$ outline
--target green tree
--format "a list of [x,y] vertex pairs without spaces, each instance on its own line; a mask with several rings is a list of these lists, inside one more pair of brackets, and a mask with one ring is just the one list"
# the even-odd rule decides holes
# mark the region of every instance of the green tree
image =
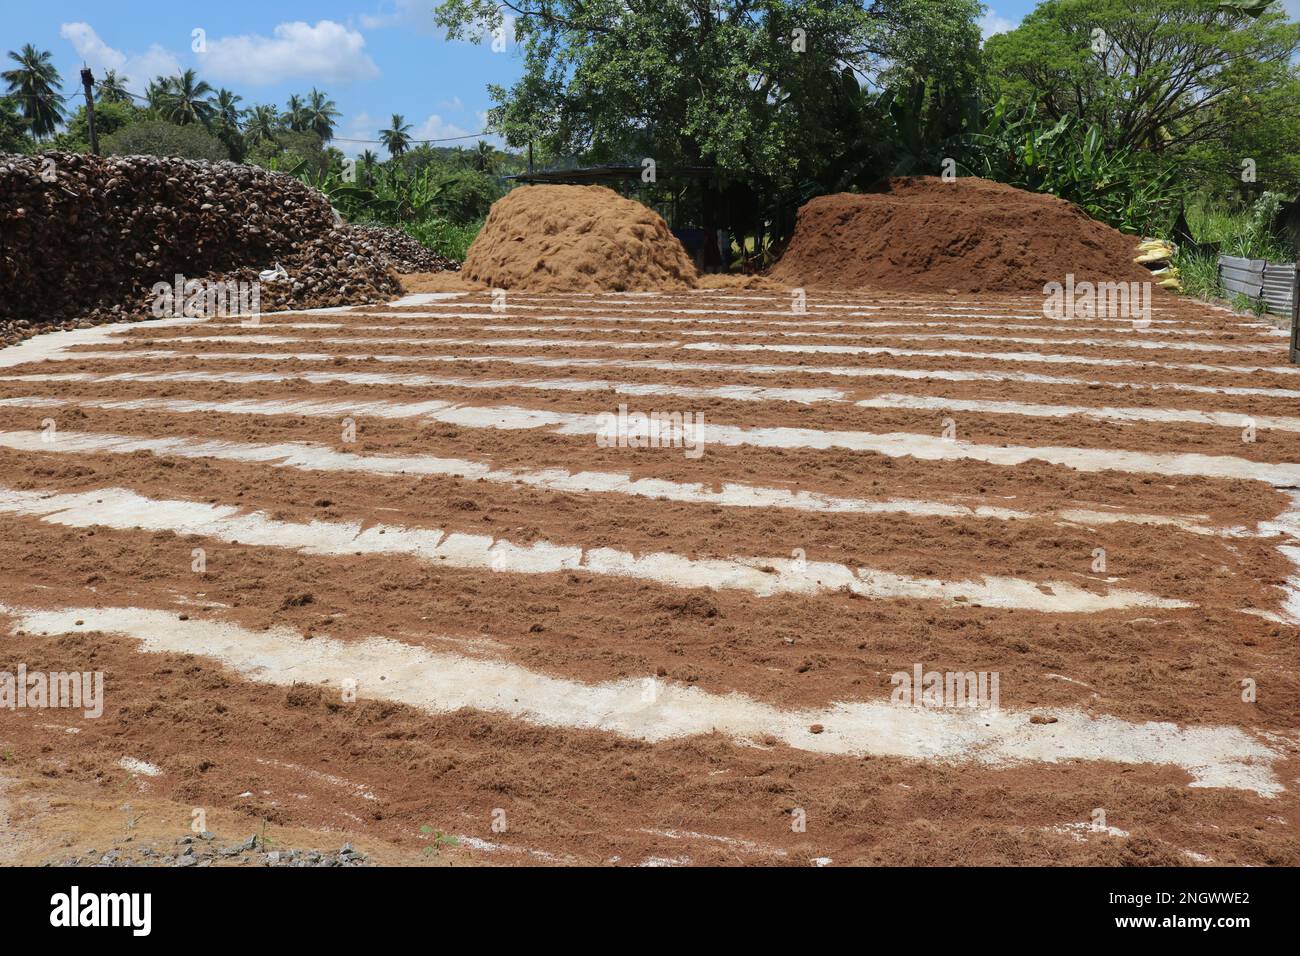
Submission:
[[99,104],[130,102],[131,98],[125,88],[123,79],[116,71],[109,69],[98,83],[96,99]]
[[27,120],[22,116],[15,100],[5,97],[0,97],[0,153],[15,153],[24,154],[30,152],[32,144],[28,134]]
[[474,149],[471,162],[474,169],[480,172],[489,173],[493,172],[497,164],[497,159],[494,148],[486,140],[479,140]]
[[[753,228],[774,205],[796,201],[802,182],[817,178],[831,161],[849,148],[839,128],[825,125],[846,68],[857,83],[911,84],[972,72],[978,47],[977,0],[731,0],[667,0],[653,4],[629,4],[621,0],[515,0],[515,34],[524,47],[524,75],[513,87],[490,86],[489,126],[516,147],[536,142],[542,155],[638,165],[650,157],[660,170],[681,166],[708,166],[714,171],[705,185],[700,216],[705,226],[730,225],[734,232]],[[480,41],[484,26],[499,28],[503,15],[495,0],[444,0],[435,13],[450,38]]]
[[1195,144],[1222,140],[1243,112],[1255,110],[1267,93],[1292,78],[1291,61],[1300,50],[1300,25],[1289,23],[1284,13],[1267,3],[1214,0],[1044,0],[1014,31],[989,38],[986,51],[994,93],[1006,95],[1012,106],[1036,109],[1053,122],[1072,115],[1102,130],[1109,148],[1139,148],[1157,152],[1177,152]]
[[47,51],[38,51],[30,42],[19,51],[9,51],[8,57],[19,65],[0,74],[1,78],[7,83],[10,95],[15,99],[33,137],[40,139],[51,136],[65,116],[64,98],[59,92],[62,88],[61,76],[52,63],[52,54]]
[[172,93],[174,78],[160,76],[150,81],[146,89],[145,96],[148,107],[158,116],[162,116],[167,107],[168,101]]
[[369,186],[373,184],[374,180],[374,170],[378,166],[380,161],[378,155],[372,151],[366,149],[358,158],[358,165],[360,172],[359,179],[363,185]]
[[336,121],[340,114],[334,101],[329,99],[321,92],[313,88],[302,111],[304,127],[316,133],[325,143],[333,138]]
[[246,161],[265,168],[283,171],[299,171],[317,177],[325,176],[336,164],[336,159],[325,149],[319,136],[310,131],[297,132],[290,130],[279,130],[273,139],[261,140],[249,149]]
[[380,132],[380,139],[382,143],[392,157],[399,156],[407,150],[411,141],[410,134],[411,126],[405,123],[404,117],[399,114],[394,114],[391,119],[391,127]]
[[149,155],[220,161],[228,158],[227,150],[221,142],[199,124],[179,125],[163,120],[144,120],[127,126],[104,141],[105,152],[110,155]]
[[[144,114],[128,101],[118,102],[98,102],[95,111],[96,130],[101,141],[132,124],[141,120]],[[90,145],[89,126],[86,108],[83,104],[68,120],[65,130],[54,137],[54,148],[72,152],[88,152]]]
[[214,118],[212,122],[213,132],[226,147],[231,159],[237,162],[242,162],[247,153],[247,144],[240,126],[246,111],[238,105],[243,98],[227,89],[223,88],[218,90],[212,104],[214,111]]
[[286,109],[282,115],[282,120],[289,130],[296,132],[305,132],[309,127],[306,117],[306,111],[305,104],[301,96],[293,93],[288,100]]
[[261,104],[254,107],[248,113],[248,117],[244,130],[244,136],[248,146],[255,146],[265,142],[273,142],[283,127],[280,114],[276,107],[272,105]]
[[211,99],[214,90],[207,82],[198,79],[193,69],[189,69],[179,76],[172,78],[161,100],[161,110],[164,118],[178,125],[200,124],[206,128],[211,128],[216,109]]

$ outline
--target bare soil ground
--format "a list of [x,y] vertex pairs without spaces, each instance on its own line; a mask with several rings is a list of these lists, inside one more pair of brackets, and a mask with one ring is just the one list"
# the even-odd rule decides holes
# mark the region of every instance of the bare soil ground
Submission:
[[[0,672],[102,671],[106,684],[102,717],[68,709],[0,708],[5,859],[61,862],[126,835],[122,805],[153,807],[159,846],[175,845],[199,807],[234,841],[267,827],[289,846],[330,850],[351,840],[373,861],[538,864],[1298,864],[1300,570],[1300,375],[1275,328],[1162,295],[1148,323],[1043,317],[1041,296],[811,292],[806,313],[792,313],[790,296],[763,286],[654,294],[510,294],[502,311],[485,290],[430,293],[391,305],[207,322],[146,323],[42,336],[0,353]],[[998,673],[997,710],[892,705],[892,674],[923,671]],[[600,446],[602,413],[702,413],[704,450]],[[60,846],[53,833],[86,831],[86,839]]]

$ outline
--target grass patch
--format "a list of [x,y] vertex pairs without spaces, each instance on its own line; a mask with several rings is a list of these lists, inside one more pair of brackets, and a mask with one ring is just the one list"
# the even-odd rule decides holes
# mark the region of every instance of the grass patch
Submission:
[[399,227],[436,253],[460,262],[464,261],[469,247],[483,226],[483,220],[461,225],[453,224],[442,218],[433,217],[423,220],[402,223]]

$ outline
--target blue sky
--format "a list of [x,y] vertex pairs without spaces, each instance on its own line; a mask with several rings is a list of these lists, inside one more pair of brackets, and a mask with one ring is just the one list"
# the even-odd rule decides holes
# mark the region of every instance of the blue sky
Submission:
[[[226,86],[242,96],[244,106],[265,102],[282,106],[291,93],[321,88],[335,100],[342,113],[336,136],[372,140],[395,112],[403,114],[418,139],[459,136],[481,132],[489,102],[487,83],[511,84],[523,70],[518,48],[512,43],[503,52],[493,52],[490,43],[447,42],[431,20],[435,0],[227,0],[221,3],[169,0],[47,0],[33,4],[4,0],[0,23],[0,54],[28,42],[53,53],[66,93],[79,86],[77,77],[84,60],[100,76],[110,67],[130,78],[129,90],[140,94],[151,77],[192,67],[215,87]],[[204,30],[207,52],[194,52],[194,30]],[[346,153],[360,152],[366,144],[337,143]]]
[[[518,49],[512,42],[496,53],[489,43],[447,42],[431,21],[435,0],[230,0],[218,3],[177,0],[47,0],[31,3],[6,0],[0,17],[0,52],[31,42],[51,52],[70,92],[84,60],[99,76],[109,67],[130,77],[132,92],[142,93],[149,78],[193,67],[215,87],[227,86],[243,97],[246,106],[267,101],[282,106],[289,94],[319,87],[335,99],[342,114],[337,135],[342,139],[374,139],[393,113],[404,114],[418,140],[480,133],[489,104],[487,83],[511,84],[523,68]],[[1013,28],[1036,4],[1031,0],[993,0],[980,23],[985,36]],[[204,31],[207,52],[193,51],[195,29]],[[368,146],[340,141],[338,146],[353,155]],[[1286,0],[1294,15],[1300,0]]]

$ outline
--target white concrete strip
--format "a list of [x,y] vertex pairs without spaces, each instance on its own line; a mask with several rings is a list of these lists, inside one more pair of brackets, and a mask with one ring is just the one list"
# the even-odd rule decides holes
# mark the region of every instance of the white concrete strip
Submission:
[[[558,467],[538,470],[496,469],[486,462],[425,456],[376,456],[339,452],[325,445],[301,442],[251,443],[183,438],[154,438],[58,430],[55,439],[47,442],[38,431],[0,432],[0,447],[24,452],[82,454],[132,454],[142,451],[168,457],[211,458],[312,471],[338,471],[385,475],[442,475],[467,480],[536,487],[558,492],[613,494],[731,507],[776,508],[838,514],[891,514],[923,518],[941,517],[999,520],[1049,520],[1088,525],[1131,523],[1170,526],[1202,535],[1237,537],[1248,535],[1246,529],[1213,527],[1205,516],[1156,515],[1127,512],[1104,512],[1076,509],[1038,514],[1006,508],[912,499],[869,499],[838,497],[807,491],[749,485],[735,482],[683,483],[665,479],[633,478],[627,473],[588,471],[574,473]],[[1,400],[0,405],[16,405],[22,400],[30,407],[80,406],[137,410],[159,400],[120,401],[43,399]]]
[[[369,345],[374,344],[479,346],[491,348],[545,348],[556,347],[630,349],[674,349],[716,352],[756,352],[849,355],[885,355],[895,357],[950,358],[989,361],[1048,364],[1091,365],[1116,368],[1163,369],[1231,374],[1269,373],[1300,376],[1300,366],[1242,366],[1148,361],[1144,359],[1105,358],[1031,352],[971,352],[960,350],[919,350],[877,346],[821,345],[795,345],[775,343],[682,342],[670,341],[630,342],[606,340],[505,338],[497,339],[329,337],[317,339],[306,339],[301,337],[256,335],[238,336],[213,335],[204,337],[186,336],[153,341],[154,346],[174,343],[191,345],[206,342],[217,342],[270,345],[310,344]],[[160,353],[156,350],[152,353],[131,351],[117,352],[88,351],[49,356],[53,358],[92,360],[104,358],[155,358]],[[283,358],[294,358],[293,352],[285,352]],[[176,351],[169,354],[179,357],[187,353]]]
[[[523,311],[543,311],[563,314],[580,312],[604,313],[613,318],[627,313],[702,316],[730,315],[821,318],[841,314],[866,317],[888,314],[920,313],[920,318],[979,318],[1006,322],[1023,321],[1053,322],[1060,327],[1072,327],[1081,322],[1105,323],[1113,330],[1128,330],[1136,327],[1133,318],[1094,316],[1056,319],[1043,314],[1042,310],[990,311],[990,306],[942,309],[929,305],[887,304],[836,304],[809,299],[805,312],[794,312],[790,305],[791,300],[754,300],[761,304],[781,306],[774,309],[742,308],[733,309],[716,307],[702,308],[656,307],[626,302],[614,302],[592,306],[575,305],[558,296],[527,304],[512,294],[508,299],[504,309],[496,308],[486,298],[480,301],[465,299],[445,308],[396,312],[368,306],[355,314],[371,317],[487,318],[508,316]],[[1150,324],[1182,325],[1189,320],[1151,318]],[[1218,325],[1218,321],[1190,320],[1198,325]],[[1153,315],[1160,314],[1162,310],[1153,309]]]
[[1230,344],[1166,341],[1155,341],[1137,338],[1115,339],[1080,338],[1063,338],[1053,339],[1040,337],[966,334],[954,333],[916,333],[912,334],[880,334],[879,337],[896,338],[908,340],[991,341],[1038,345],[1080,345],[1105,348],[1162,349],[1185,351],[1242,353],[1257,352],[1279,353],[1280,347],[1277,343],[1259,344]]
[[[570,393],[607,392],[628,396],[694,399],[719,399],[750,402],[790,402],[804,404],[847,401],[848,397],[842,390],[830,388],[793,388],[740,385],[688,386],[663,383],[631,383],[581,379],[492,379],[370,372],[305,372],[293,374],[247,372],[179,372],[160,374],[151,378],[112,376],[113,381],[174,381],[243,384],[297,380],[316,384],[397,385],[412,387],[440,387],[495,390],[516,388],[526,390],[566,392]],[[14,379],[0,376],[0,381]]]
[[362,554],[402,555],[446,568],[490,570],[497,573],[548,574],[571,571],[646,581],[670,587],[741,590],[763,598],[786,593],[810,597],[850,592],[864,598],[930,600],[949,605],[979,606],[1056,613],[1093,613],[1139,607],[1163,609],[1186,608],[1190,603],[1117,587],[1099,594],[1063,581],[1041,582],[988,574],[977,580],[949,581],[903,575],[874,569],[780,557],[735,557],[723,559],[695,559],[667,552],[635,554],[610,548],[584,548],[541,541],[524,546],[486,535],[351,522],[280,522],[261,512],[244,512],[239,507],[192,501],[149,498],[118,487],[61,495],[0,488],[0,514],[23,516],[66,527],[105,527],[117,530],[169,531],[251,546],[282,548],[304,554],[335,557]]
[[[1300,389],[1221,385],[1213,386],[1184,383],[1116,382],[1024,372],[933,369],[904,369],[858,366],[823,366],[710,362],[669,360],[631,360],[533,356],[267,352],[210,352],[132,351],[92,353],[60,353],[45,358],[86,363],[108,360],[162,360],[174,362],[179,358],[198,361],[298,361],[305,362],[368,361],[384,363],[502,364],[546,368],[626,368],[676,372],[698,371],[770,375],[807,374],[843,377],[972,382],[1015,382],[1039,385],[1094,386],[1127,390],[1167,390],[1193,393],[1284,398],[1300,398]],[[121,373],[113,376],[88,373],[42,373],[0,377],[0,381],[184,381],[185,372],[171,373]],[[205,379],[231,381],[284,381],[298,379],[299,373],[267,373],[270,377],[253,378]]]
[[1293,489],[1288,492],[1290,507],[1276,518],[1259,526],[1259,534],[1274,535],[1281,537],[1278,549],[1297,571],[1281,586],[1285,597],[1279,613],[1262,612],[1261,616],[1287,624],[1300,625],[1300,490]]
[[[788,313],[786,319],[648,316],[615,314],[580,315],[560,314],[536,315],[514,315],[448,312],[436,314],[413,316],[407,313],[359,313],[356,318],[366,320],[377,318],[436,318],[475,321],[472,325],[418,322],[395,324],[369,324],[365,322],[324,322],[264,321],[257,327],[271,332],[280,329],[314,329],[344,332],[373,331],[429,331],[470,329],[500,331],[511,330],[585,332],[629,332],[625,325],[739,326],[756,329],[743,334],[757,335],[767,331],[799,330],[808,334],[821,334],[817,329],[899,329],[906,333],[920,328],[973,330],[988,334],[971,337],[1001,339],[1005,332],[1104,333],[1120,337],[1106,341],[1117,346],[1132,339],[1139,330],[1130,328],[1098,325],[1011,323],[996,321],[977,322],[906,320],[882,320],[860,321],[810,318]],[[1235,330],[1168,328],[1153,326],[1140,328],[1141,335],[1188,336],[1214,337],[1229,334],[1240,337],[1246,334]],[[242,328],[237,321],[210,320],[204,326],[216,330]],[[1257,334],[1269,336],[1286,335],[1283,331],[1269,327],[1251,330]],[[616,323],[612,326],[563,326],[558,323]],[[1075,339],[1047,339],[1048,343],[1084,341]],[[557,323],[551,326],[516,323]],[[708,334],[701,330],[690,334]]]
[[[388,304],[390,308],[417,308],[441,301],[458,299],[467,296],[462,292],[442,292],[440,293],[410,293]],[[367,306],[357,306],[351,308],[356,309],[370,308]]]
[[[778,329],[744,330],[708,328],[671,330],[671,334],[696,337],[761,338],[806,338],[866,341],[882,339],[965,341],[978,341],[998,344],[1079,345],[1108,348],[1238,353],[1260,352],[1276,354],[1280,349],[1277,343],[1251,345],[1149,340],[1131,337],[1123,339],[1066,338],[1055,339],[995,334],[917,333],[878,331],[873,333]],[[663,330],[605,326],[514,324],[487,323],[476,325],[410,326],[344,326],[341,331],[353,333],[369,330],[404,332],[417,331],[513,333],[557,333],[587,335],[609,334],[656,336],[667,334]],[[316,341],[334,344],[408,344],[439,340],[352,335],[348,337],[297,338],[260,335],[227,335],[218,330],[210,335],[153,338],[153,345],[163,345],[172,341],[189,343],[216,342],[298,342],[306,344]],[[299,323],[293,326],[281,325],[277,328],[330,328],[321,324]]]
[[[1071,325],[1066,329],[1057,324],[1052,325],[981,322],[894,321],[856,321],[825,319],[803,319],[773,320],[628,316],[612,314],[608,315],[529,315],[512,317],[519,322],[559,323],[564,322],[671,325],[750,326],[761,329],[814,329],[827,328],[880,329],[955,328],[987,331],[992,339],[1007,331],[1094,332],[1130,337],[1134,330],[1101,326]],[[436,331],[448,329],[537,330],[564,328],[556,325],[540,326],[507,324],[466,326],[437,323],[367,324],[355,322],[303,322],[266,320],[257,327],[273,332],[279,329],[314,329],[344,332],[369,331]],[[1217,336],[1225,333],[1216,330],[1149,327],[1141,329],[1142,335]],[[447,313],[436,317],[452,319],[489,319],[495,323],[506,323],[511,317],[498,315],[485,316],[471,313]],[[210,320],[204,326],[215,329],[240,328],[238,321]],[[357,315],[360,319],[406,316],[405,312]],[[627,331],[619,327],[599,330],[584,325],[564,331]],[[1257,329],[1258,334],[1273,336],[1288,334],[1280,329]],[[120,327],[122,332],[130,332],[130,327]]]
[[[221,343],[296,345],[322,344],[341,345],[481,345],[487,347],[529,347],[681,348],[707,350],[805,352],[828,354],[867,354],[912,355],[986,358],[1007,361],[1065,362],[1081,364],[1142,365],[1146,360],[1130,359],[1101,359],[1078,356],[1024,352],[979,353],[956,350],[931,351],[869,346],[756,344],[712,342],[684,343],[662,340],[641,342],[589,339],[479,338],[340,336],[306,337],[257,334],[186,335],[154,339],[153,345]],[[1123,341],[1096,339],[1051,340],[1042,338],[999,336],[996,341],[1052,345],[1077,344],[1100,347],[1211,352],[1254,352],[1277,353],[1282,350],[1276,345],[1222,345],[1210,343],[1168,342],[1135,339]],[[772,332],[756,333],[685,330],[680,335],[755,335],[786,337],[806,335],[860,339],[874,337],[854,334]],[[923,339],[941,339],[953,341],[991,341],[989,336],[923,333],[912,335],[878,335],[874,338]],[[652,335],[657,333],[613,328],[599,331],[628,335]],[[559,330],[539,326],[530,331],[543,332]],[[504,331],[529,331],[525,328],[505,327]],[[596,330],[576,329],[580,334]],[[1198,367],[1170,365],[1161,367]]]
[[101,346],[114,344],[114,336],[129,330],[142,327],[156,329],[195,324],[193,319],[167,319],[140,323],[105,325],[82,329],[46,333],[35,336],[16,345],[0,348],[0,368],[8,368],[29,363],[38,362],[57,356],[66,349],[76,346]]
[[1140,422],[1193,424],[1217,426],[1240,430],[1252,425],[1259,429],[1300,432],[1300,418],[1211,411],[1131,407],[1094,407],[1036,404],[1006,401],[950,399],[941,397],[887,394],[854,403],[859,407],[879,409],[902,409],[986,413],[1048,418],[1086,417],[1101,420],[1128,423]]
[[674,341],[627,342],[610,340],[507,338],[499,339],[424,337],[407,338],[395,337],[334,337],[306,338],[298,336],[280,336],[256,334],[242,335],[217,335],[204,336],[181,336],[155,340],[154,346],[170,343],[198,344],[212,342],[262,344],[314,344],[373,345],[377,344],[398,345],[480,345],[489,347],[673,348],[681,344]]
[[882,355],[912,357],[935,357],[1007,362],[1092,365],[1111,367],[1157,368],[1218,373],[1264,373],[1300,375],[1300,366],[1236,366],[1159,362],[1134,359],[1104,358],[1031,352],[971,352],[959,350],[910,350],[885,347],[836,345],[801,345],[697,342],[676,345],[683,350],[848,355]]
[[599,684],[548,676],[510,662],[439,652],[381,637],[346,642],[318,635],[308,642],[298,632],[278,627],[254,631],[227,622],[195,619],[179,623],[174,612],[126,607],[39,610],[1,606],[15,629],[46,636],[100,632],[132,637],[146,653],[195,654],[218,662],[246,680],[281,686],[305,683],[333,688],[354,687],[359,698],[385,700],[441,715],[467,708],[504,715],[540,726],[604,732],[653,743],[718,733],[741,745],[754,745],[770,737],[804,752],[859,757],[867,755],[992,766],[1082,760],[1178,767],[1192,778],[1191,786],[1240,789],[1271,797],[1286,790],[1272,768],[1285,754],[1241,729],[1228,726],[1181,727],[1167,722],[1135,723],[1108,716],[1094,717],[1074,709],[1053,708],[1054,724],[1031,724],[1032,711],[1004,709],[933,709],[899,706],[878,700],[839,701],[821,709],[786,710],[738,693],[721,694],[647,676]]
[[[1084,471],[1115,471],[1255,480],[1281,487],[1300,486],[1300,464],[1275,464],[1228,456],[1156,453],[1057,446],[1001,446],[965,442],[906,432],[886,433],[783,427],[748,427],[705,423],[703,444],[781,448],[847,449],[930,461],[953,460],[976,460],[1000,466],[1013,466],[1036,460]],[[595,435],[608,427],[603,413],[562,412],[507,405],[472,406],[433,401],[421,403],[318,401],[285,398],[214,402],[161,399],[151,408],[165,412],[215,411],[228,414],[342,416],[373,415],[386,418],[422,417],[464,427],[512,430],[542,428],[560,435]],[[129,399],[114,407],[144,407]]]

